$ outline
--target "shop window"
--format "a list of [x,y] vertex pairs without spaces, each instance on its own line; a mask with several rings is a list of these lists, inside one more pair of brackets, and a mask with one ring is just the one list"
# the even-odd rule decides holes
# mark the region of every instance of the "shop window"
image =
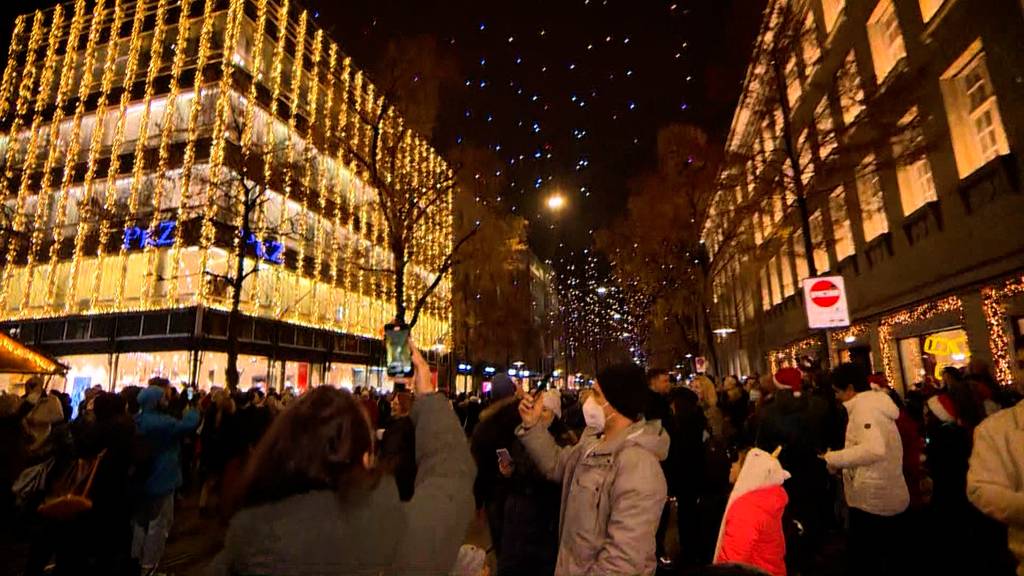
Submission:
[[970,359],[970,350],[966,331],[958,328],[902,339],[898,341],[899,354],[904,384],[908,385],[921,383],[928,380],[940,380],[942,370],[950,366],[960,368],[966,366]]
[[864,101],[865,97],[854,51],[851,49],[844,61],[842,66],[837,73],[836,83],[844,124],[849,125],[860,115],[864,108]]
[[919,0],[919,4],[922,16],[922,20],[925,22],[929,22],[946,0]]
[[877,80],[880,83],[885,79],[899,61],[906,56],[906,52],[902,33],[892,0],[880,0],[867,23],[868,37]]
[[1009,153],[1009,148],[994,88],[989,73],[980,38],[974,42],[971,46],[942,77],[941,85],[959,173],[962,178],[970,174],[997,156]]
[[858,196],[862,219],[865,242],[869,242],[889,230],[885,211],[883,191],[880,178],[873,156],[869,156],[861,164],[858,170],[857,185]]
[[845,8],[845,0],[821,0],[823,14],[826,31],[827,33],[831,33],[837,23],[839,16]]
[[812,242],[813,251],[813,258],[816,270],[819,275],[823,272],[829,269],[828,255],[824,235],[823,217],[820,211],[816,211],[809,217],[809,224]]
[[834,245],[837,261],[841,261],[854,253],[854,244],[851,225],[846,202],[845,191],[841,185],[831,193],[829,199],[829,212],[833,231]]

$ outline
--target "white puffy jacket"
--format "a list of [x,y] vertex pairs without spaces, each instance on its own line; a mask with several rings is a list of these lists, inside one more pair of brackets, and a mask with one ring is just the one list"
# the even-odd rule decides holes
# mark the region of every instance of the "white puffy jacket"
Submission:
[[899,409],[885,392],[865,390],[844,403],[849,415],[844,449],[827,453],[824,458],[831,468],[842,469],[845,494],[848,506],[881,516],[892,516],[902,512],[909,506],[909,494],[902,471],[902,444],[895,421],[899,414]]
[[984,420],[975,430],[974,443],[967,480],[967,493],[970,500],[977,508],[989,516],[1008,525],[1008,538],[1010,550],[1022,561],[1016,574],[1024,576],[1024,400],[1012,408],[1004,410]]

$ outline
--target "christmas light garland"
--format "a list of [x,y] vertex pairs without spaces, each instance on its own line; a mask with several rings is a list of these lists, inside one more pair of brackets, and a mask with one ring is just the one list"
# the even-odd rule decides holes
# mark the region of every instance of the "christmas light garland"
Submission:
[[985,316],[990,348],[994,363],[995,375],[998,382],[1003,385],[1010,385],[1014,383],[1014,375],[1013,364],[1015,360],[1011,347],[1005,324],[1006,312],[1005,300],[1024,293],[1024,274],[998,284],[983,288],[981,292],[983,311]]
[[[365,155],[369,150],[373,125],[387,104],[360,70],[300,12],[294,27],[287,1],[255,1],[256,33],[251,82],[244,98],[236,92],[239,36],[253,27],[243,12],[244,0],[206,0],[201,14],[189,14],[194,2],[182,3],[176,25],[169,23],[173,0],[96,0],[89,19],[88,0],[76,0],[72,19],[64,19],[65,6],[35,13],[30,32],[28,16],[18,17],[8,54],[25,54],[24,63],[11,61],[0,81],[0,114],[12,118],[4,180],[10,182],[17,170],[44,169],[38,190],[31,190],[23,177],[19,191],[18,230],[33,218],[26,265],[13,264],[19,248],[9,249],[0,284],[0,311],[12,307],[6,317],[42,318],[71,313],[131,312],[202,305],[220,309],[226,304],[210,292],[207,268],[216,239],[214,222],[219,204],[213,186],[226,170],[227,117],[240,99],[246,110],[240,145],[251,155],[259,122],[264,122],[268,144],[285,143],[287,164],[264,163],[264,187],[283,180],[283,191],[267,191],[282,203],[282,225],[296,216],[300,242],[284,263],[272,266],[278,280],[272,285],[255,275],[243,298],[248,313],[273,316],[287,307],[287,319],[297,324],[340,329],[365,336],[378,336],[380,324],[391,318],[395,294],[390,275],[365,273],[364,268],[390,268],[393,256],[384,244],[386,224],[376,192],[366,182],[367,174],[335,141],[343,138]],[[383,114],[381,151],[396,152],[395,165],[380,176],[389,186],[424,194],[423,203],[440,194],[409,239],[406,303],[411,309],[453,245],[451,170],[425,140],[412,133],[393,109]],[[447,272],[422,310],[416,332],[419,342],[450,343],[451,274]],[[276,15],[278,35],[272,62],[264,60],[262,50],[271,14]],[[289,87],[280,81],[287,38],[296,38]],[[60,261],[67,222],[78,225],[70,260]],[[276,113],[282,89],[287,89],[291,112],[283,122]],[[208,164],[199,163],[197,146],[207,136],[212,140]],[[194,218],[202,226],[196,247],[183,229]],[[266,234],[266,208],[261,207],[254,222],[259,240]],[[121,174],[122,150],[131,144],[132,174]],[[207,86],[210,66],[221,56],[218,86]],[[85,174],[76,183],[75,159],[87,151]],[[173,62],[165,65],[165,38],[174,34]],[[195,68],[192,91],[183,93],[184,70]],[[261,106],[257,84],[271,92],[269,111]],[[30,290],[33,282],[44,282],[33,270],[45,266],[45,290]],[[132,101],[132,88],[146,79],[140,102]],[[265,310],[260,302],[270,289],[274,307]],[[70,141],[59,139],[62,124],[70,125]],[[230,251],[237,255],[245,244],[233,237]],[[167,91],[158,94],[159,77],[168,75]],[[75,103],[73,119],[65,118],[66,103]],[[176,194],[171,215],[160,210]],[[41,208],[32,215],[24,213],[32,200]],[[296,125],[299,110],[305,111],[307,124]],[[105,51],[98,45],[108,30],[110,38]],[[197,186],[201,174],[210,177],[210,185]],[[170,245],[152,239],[167,232]],[[147,42],[152,54],[140,68]],[[20,302],[7,297],[16,284]],[[176,112],[184,107],[186,119],[177,123]],[[112,246],[118,231],[127,239]],[[139,119],[138,137],[129,125]],[[130,36],[120,35],[129,19]],[[180,169],[172,165],[180,148]],[[59,177],[53,169],[65,158]],[[142,239],[130,244],[130,232]],[[136,265],[144,269],[137,283]],[[190,35],[200,26],[198,41]],[[54,225],[45,227],[51,211]],[[155,15],[149,31],[144,23]],[[43,51],[42,66],[34,59]]]
[[882,318],[878,326],[879,341],[882,352],[884,370],[887,381],[893,384],[897,381],[895,354],[893,347],[893,331],[899,328],[926,320],[937,315],[955,312],[959,318],[959,323],[963,323],[963,308],[961,299],[957,296],[950,296],[939,300],[925,303],[910,309],[900,311]]

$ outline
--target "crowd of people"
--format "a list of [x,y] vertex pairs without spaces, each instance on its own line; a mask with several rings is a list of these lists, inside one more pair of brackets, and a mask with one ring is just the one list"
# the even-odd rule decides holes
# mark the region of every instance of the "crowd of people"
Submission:
[[[941,379],[913,386],[903,396],[855,363],[824,370],[810,362],[747,378],[676,375],[627,363],[602,369],[591,386],[571,391],[494,375],[488,393],[451,397],[435,392],[427,363],[414,352],[415,373],[386,393],[319,386],[303,393],[178,390],[162,377],[114,393],[92,388],[73,410],[70,397],[31,377],[22,395],[0,394],[0,512],[5,536],[29,542],[25,574],[157,574],[182,493],[197,496],[200,512],[225,525],[224,547],[208,568],[210,574],[554,574],[765,573],[773,575],[835,573],[835,564],[848,565],[850,574],[938,573],[1013,574],[1024,549],[1024,409],[1015,391],[996,383],[982,363],[943,371]],[[488,528],[490,548],[465,544],[474,517]]]

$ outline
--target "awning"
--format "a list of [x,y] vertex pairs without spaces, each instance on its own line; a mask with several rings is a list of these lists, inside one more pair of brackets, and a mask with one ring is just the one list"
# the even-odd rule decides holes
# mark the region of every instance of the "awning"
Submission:
[[0,373],[35,374],[61,374],[66,371],[64,366],[50,358],[23,345],[0,331]]

